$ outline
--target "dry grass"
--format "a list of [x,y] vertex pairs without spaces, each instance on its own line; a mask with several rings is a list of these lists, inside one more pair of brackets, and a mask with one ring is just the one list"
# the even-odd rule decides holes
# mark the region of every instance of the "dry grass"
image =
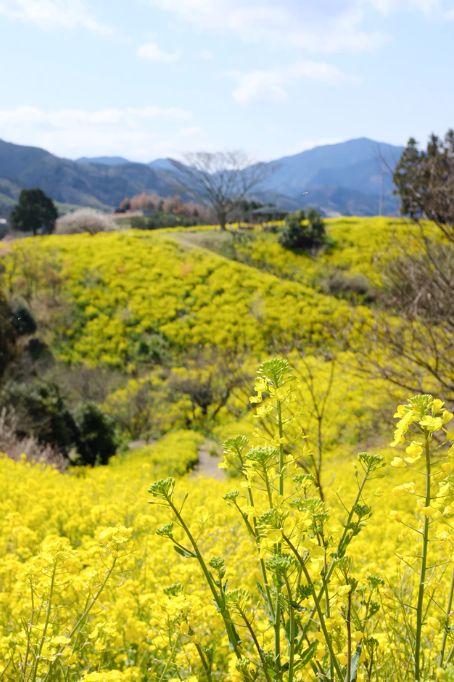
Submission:
[[19,462],[25,456],[27,460],[42,464],[50,465],[63,472],[68,466],[68,459],[49,445],[40,444],[34,437],[18,438],[16,431],[16,419],[14,413],[3,410],[0,413],[0,453],[5,453],[12,459]]

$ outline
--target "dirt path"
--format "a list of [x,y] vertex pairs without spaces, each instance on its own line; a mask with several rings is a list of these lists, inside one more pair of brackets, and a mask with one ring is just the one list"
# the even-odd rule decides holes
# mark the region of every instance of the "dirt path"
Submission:
[[225,480],[225,474],[224,470],[218,468],[221,458],[210,454],[210,443],[205,441],[200,448],[199,453],[199,461],[189,476],[193,478],[212,478],[218,480]]

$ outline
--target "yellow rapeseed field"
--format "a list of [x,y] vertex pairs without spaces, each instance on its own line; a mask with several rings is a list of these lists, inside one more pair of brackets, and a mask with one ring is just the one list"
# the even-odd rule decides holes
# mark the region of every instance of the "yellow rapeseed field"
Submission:
[[[101,408],[116,421],[125,441],[151,421],[163,436],[138,450],[122,448],[104,467],[70,467],[64,474],[48,466],[0,454],[0,680],[30,682],[364,682],[454,682],[452,511],[454,484],[452,415],[439,397],[415,395],[364,372],[358,349],[367,347],[366,333],[374,312],[367,298],[380,284],[383,264],[407,242],[412,229],[402,221],[355,218],[329,221],[328,231],[335,245],[315,258],[283,250],[274,234],[255,230],[255,238],[236,239],[234,258],[198,246],[163,230],[18,240],[3,260],[2,287],[29,306],[59,369],[102,368],[111,373]],[[226,400],[205,409],[186,394],[171,395],[171,387],[183,379],[216,392],[229,373],[241,370],[251,385],[234,384]],[[223,452],[221,481],[191,474],[201,449]],[[349,298],[329,288],[346,284],[359,295]],[[219,372],[221,354],[238,359]]]
[[[207,680],[202,660],[209,661],[211,679],[234,680],[263,679],[241,622],[237,626],[245,642],[239,663],[223,627],[222,618],[195,559],[174,552],[166,536],[172,536],[177,548],[187,545],[182,530],[169,531],[169,510],[164,506],[149,506],[148,486],[159,477],[177,476],[177,509],[187,519],[193,536],[207,558],[223,557],[228,594],[243,590],[262,651],[273,649],[273,631],[255,593],[259,573],[254,542],[244,525],[244,518],[286,508],[281,521],[262,533],[260,553],[272,556],[285,533],[306,545],[308,570],[315,582],[337,541],[356,491],[354,459],[332,463],[327,471],[325,536],[330,539],[325,552],[315,541],[312,529],[314,508],[291,503],[295,485],[303,485],[303,497],[309,499],[310,480],[295,484],[302,443],[296,443],[286,464],[287,498],[280,496],[274,465],[270,468],[271,501],[264,500],[258,461],[245,469],[247,485],[180,476],[196,456],[201,437],[191,432],[174,432],[156,444],[112,462],[106,467],[61,474],[49,468],[2,458],[0,464],[2,490],[0,599],[2,604],[0,650],[3,680]],[[452,513],[452,466],[444,452],[434,458],[433,499],[427,508],[418,494],[421,483],[421,447],[416,436],[402,456],[387,450],[364,495],[368,506],[350,527],[352,536],[347,558],[339,556],[330,583],[330,614],[325,618],[338,664],[344,668],[347,661],[345,613],[353,590],[357,612],[352,621],[349,644],[351,651],[363,651],[362,664],[375,652],[374,677],[368,677],[366,664],[359,666],[356,679],[407,680],[411,677],[411,607],[418,581],[414,566],[419,549],[418,526],[428,518],[431,536],[422,633],[422,655],[430,675],[423,679],[452,679],[437,661],[443,647],[452,553],[449,519]],[[293,680],[321,679],[318,671],[326,664],[326,646],[316,617],[307,634],[308,641],[319,642],[306,664],[295,670]],[[257,385],[259,410],[269,413],[276,394],[286,414],[295,414],[294,387],[262,399],[261,392],[270,388],[261,379]],[[450,418],[437,403],[421,428],[422,435],[442,428]],[[261,434],[254,435],[256,447],[280,447],[284,439]],[[397,446],[417,417],[409,417],[396,433]],[[283,669],[288,658],[284,629],[280,634]],[[256,513],[244,494],[257,487]],[[444,663],[452,651],[452,639],[446,634]],[[366,601],[373,605],[372,616],[362,621]],[[227,448],[227,466],[232,465],[232,447]],[[299,616],[308,612],[303,602]],[[232,496],[232,488],[245,491]],[[376,593],[366,595],[371,584]]]

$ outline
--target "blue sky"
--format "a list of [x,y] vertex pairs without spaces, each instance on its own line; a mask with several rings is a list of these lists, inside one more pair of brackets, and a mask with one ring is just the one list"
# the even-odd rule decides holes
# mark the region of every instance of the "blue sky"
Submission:
[[0,56],[2,68],[0,107],[0,138],[13,142],[41,146],[61,156],[121,155],[144,162],[162,156],[182,157],[188,151],[242,149],[254,160],[271,159],[322,144],[363,136],[397,144],[404,143],[411,134],[423,143],[432,131],[442,134],[454,124],[454,0],[127,0],[0,0]]

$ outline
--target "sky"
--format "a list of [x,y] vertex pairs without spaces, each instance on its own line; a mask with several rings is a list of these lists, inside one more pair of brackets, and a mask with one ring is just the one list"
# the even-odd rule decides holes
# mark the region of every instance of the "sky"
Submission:
[[252,161],[267,160],[299,152],[312,147],[364,136],[383,142],[403,145],[411,135],[423,144],[431,132],[443,135],[454,123],[454,0],[126,0],[0,0],[0,138],[7,141],[41,147],[63,157],[117,155],[144,162],[167,156],[182,159],[187,152],[242,149]]

